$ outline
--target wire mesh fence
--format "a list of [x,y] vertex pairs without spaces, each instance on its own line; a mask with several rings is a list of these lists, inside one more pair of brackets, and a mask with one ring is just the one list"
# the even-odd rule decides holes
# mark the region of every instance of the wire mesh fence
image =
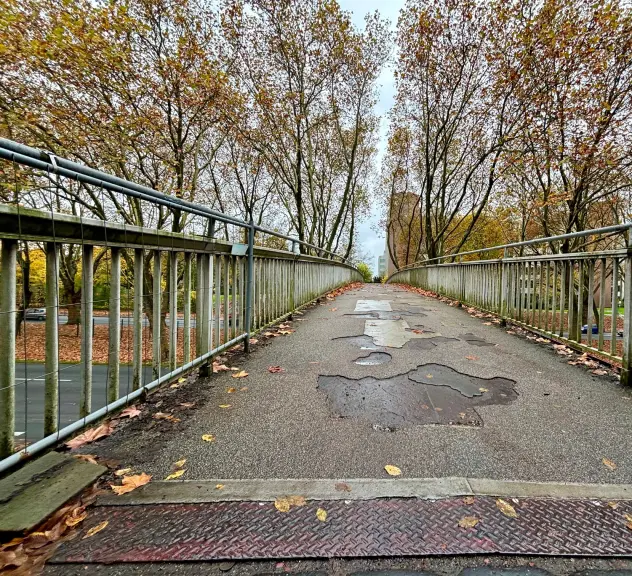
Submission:
[[[251,334],[327,291],[361,278],[358,272],[333,253],[247,222],[21,145],[0,138],[0,242],[0,470],[8,468],[27,455],[43,449],[130,402],[143,393],[196,367],[209,374],[214,356],[239,343],[248,351]],[[287,249],[277,250],[255,244],[269,235],[277,236]],[[235,242],[217,240],[218,232]]]

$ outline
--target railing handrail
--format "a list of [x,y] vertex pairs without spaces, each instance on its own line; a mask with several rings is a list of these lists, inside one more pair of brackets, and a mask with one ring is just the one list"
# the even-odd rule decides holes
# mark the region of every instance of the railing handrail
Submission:
[[281,238],[329,255],[336,258],[340,258],[343,263],[348,260],[334,252],[318,246],[238,218],[211,209],[205,206],[162,193],[152,188],[127,180],[64,158],[49,152],[38,149],[4,138],[0,138],[0,158],[18,163],[34,168],[68,177],[115,192],[143,199],[174,209],[182,210],[190,213],[248,229],[252,227],[259,232]]
[[624,232],[627,230],[632,230],[632,222],[626,222],[626,223],[588,230],[541,238],[537,238],[524,241],[511,243],[445,255],[429,259],[420,260],[413,263],[397,269],[395,273],[428,264],[435,261],[453,258],[499,250],[504,250],[526,246],[555,242],[570,239],[578,238],[595,235],[600,235],[618,232]]

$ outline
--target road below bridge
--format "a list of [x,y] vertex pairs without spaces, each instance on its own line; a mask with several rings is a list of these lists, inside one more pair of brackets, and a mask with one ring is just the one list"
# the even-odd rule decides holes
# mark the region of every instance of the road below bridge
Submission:
[[[129,561],[245,559],[382,555],[389,547],[399,555],[498,553],[571,554],[632,553],[632,536],[622,511],[632,515],[632,491],[632,393],[621,387],[612,371],[600,376],[570,355],[554,348],[552,342],[532,339],[461,308],[390,285],[362,285],[295,315],[289,335],[259,338],[250,356],[234,355],[226,363],[249,374],[238,379],[229,371],[158,392],[140,407],[143,414],[100,442],[79,449],[153,476],[152,482],[124,497],[103,496],[86,528],[109,518],[116,527],[85,541],[77,539],[59,549],[55,562],[121,564],[116,574],[141,573],[123,567]],[[271,501],[288,494],[303,495],[308,504],[283,513]],[[513,525],[494,503],[495,496],[506,497],[518,513]],[[181,459],[186,459],[182,481],[162,481]],[[483,525],[468,530],[456,524],[461,517],[472,516]],[[155,412],[172,412],[179,421],[155,420]],[[315,515],[317,505],[331,512],[321,525]],[[395,465],[402,475],[390,478],[384,468]],[[369,538],[358,527],[378,526]],[[424,537],[398,539],[395,534],[420,534]],[[412,524],[398,525],[406,517]]]

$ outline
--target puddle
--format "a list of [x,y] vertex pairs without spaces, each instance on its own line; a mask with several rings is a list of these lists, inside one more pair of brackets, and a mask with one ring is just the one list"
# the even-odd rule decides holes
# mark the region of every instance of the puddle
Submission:
[[481,347],[488,346],[495,346],[495,344],[488,342],[482,338],[471,333],[460,334],[459,338],[465,341],[470,344]]
[[359,365],[368,366],[378,365],[383,364],[389,362],[392,358],[390,354],[383,352],[371,352],[369,355],[356,359],[354,363]]
[[454,425],[483,426],[483,420],[476,410],[476,406],[509,404],[518,398],[513,381],[502,378],[484,379],[461,373],[446,366],[435,364],[426,364],[406,373],[385,379],[366,377],[358,380],[337,376],[319,376],[317,388],[326,394],[331,414],[337,417],[352,417],[368,421],[375,431],[388,431],[418,425]]
[[364,335],[359,335],[355,336],[349,336],[337,337],[332,340],[343,340],[348,343],[356,346],[363,350],[381,350],[381,347],[376,345],[371,337]]

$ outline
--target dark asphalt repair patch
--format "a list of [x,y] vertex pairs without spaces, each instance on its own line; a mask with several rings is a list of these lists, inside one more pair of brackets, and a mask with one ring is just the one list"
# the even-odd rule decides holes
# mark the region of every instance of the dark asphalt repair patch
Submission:
[[337,341],[339,340],[344,341],[350,344],[358,347],[363,350],[382,350],[382,347],[375,345],[372,337],[362,334],[363,335],[345,336],[338,337],[331,339]]
[[411,371],[385,379],[367,377],[357,380],[339,376],[319,376],[318,388],[326,393],[331,414],[337,417],[354,417],[369,421],[373,425],[390,429],[394,429],[418,425],[454,425],[483,426],[483,420],[475,409],[477,406],[510,404],[519,396],[514,387],[515,381],[503,378],[485,379],[462,373],[441,364],[424,364]]
[[488,342],[482,338],[471,333],[459,334],[459,338],[465,341],[470,344],[481,347],[488,346],[495,346],[495,344]]
[[[404,348],[412,349],[417,350],[431,350],[439,344],[452,341],[458,341],[458,338],[452,338],[441,336],[437,336],[429,338],[418,338],[409,340],[404,346]],[[426,332],[430,332],[432,331],[424,330]]]
[[378,365],[390,362],[392,358],[390,354],[383,352],[372,352],[366,356],[360,357],[355,360],[354,363],[359,365],[368,366]]

